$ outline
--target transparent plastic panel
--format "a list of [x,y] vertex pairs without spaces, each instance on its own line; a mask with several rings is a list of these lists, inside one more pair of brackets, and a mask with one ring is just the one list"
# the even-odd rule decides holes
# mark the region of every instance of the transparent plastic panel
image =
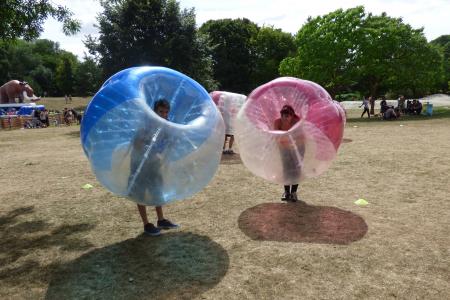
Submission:
[[231,135],[235,135],[235,122],[239,111],[243,105],[247,97],[244,95],[235,93],[220,91],[215,91],[210,93],[213,100],[215,102],[221,113],[224,121],[225,127],[225,134]]

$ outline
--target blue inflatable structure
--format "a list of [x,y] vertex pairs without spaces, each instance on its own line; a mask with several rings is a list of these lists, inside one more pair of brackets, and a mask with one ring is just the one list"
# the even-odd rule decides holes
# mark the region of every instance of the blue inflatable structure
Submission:
[[[221,115],[206,90],[194,80],[179,72],[163,67],[135,67],[118,72],[106,81],[87,107],[81,125],[81,144],[95,174],[100,183],[115,194],[127,197],[137,203],[156,206],[163,205],[176,200],[182,200],[201,190],[212,178],[217,170],[221,156],[224,133],[224,125]],[[157,115],[154,110],[155,101],[166,99],[171,104],[167,120]]]

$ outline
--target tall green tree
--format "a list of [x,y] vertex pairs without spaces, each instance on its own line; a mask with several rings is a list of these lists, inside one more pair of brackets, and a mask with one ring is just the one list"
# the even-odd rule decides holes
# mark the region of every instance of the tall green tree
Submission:
[[200,28],[200,32],[207,35],[212,49],[212,56],[214,63],[214,77],[219,83],[218,89],[239,93],[248,93],[255,87],[252,81],[252,76],[255,66],[255,40],[258,30],[258,26],[249,20],[245,19],[232,19],[210,20],[203,24]]
[[110,0],[101,2],[104,9],[103,13],[98,18],[100,34],[98,40],[89,36],[85,43],[91,54],[99,57],[99,62],[107,77],[120,70],[131,66],[148,65],[166,66],[187,74],[206,86],[213,83],[211,71],[212,60],[209,56],[206,42],[197,34],[194,9],[187,9],[181,10],[178,2],[173,0],[124,0],[120,1]]
[[332,95],[357,89],[368,95],[378,96],[387,91],[397,92],[408,89],[415,96],[434,91],[442,77],[442,59],[436,49],[429,46],[423,34],[423,29],[413,29],[400,19],[389,17],[384,13],[379,16],[365,13],[362,6],[346,10],[338,10],[327,15],[309,19],[296,35],[297,56],[285,59],[280,66],[280,73],[287,75],[291,75],[315,81],[324,86]]
[[437,50],[429,45],[423,33],[423,29],[412,29],[410,25],[403,23],[402,19],[389,17],[384,13],[379,16],[369,14],[361,28],[363,37],[358,54],[358,64],[361,74],[360,86],[370,94],[376,96],[387,91],[410,94],[412,96],[420,96],[438,87],[442,73],[442,60]]
[[63,51],[63,54],[61,55],[59,63],[56,69],[55,77],[59,91],[60,95],[71,94],[75,91],[75,85],[76,87],[75,78],[75,74],[77,67],[78,62],[76,56],[69,52]]
[[443,55],[444,63],[443,62],[444,74],[444,78],[441,84],[441,87],[444,92],[446,92],[450,91],[450,35],[442,35],[429,43],[433,45],[439,47],[440,50]]
[[279,66],[281,61],[287,57],[292,56],[296,49],[293,36],[289,33],[284,32],[280,29],[276,29],[271,26],[267,27],[263,27],[259,29],[254,40],[255,56],[253,72],[252,76],[253,86],[258,86],[279,77]]
[[50,40],[44,39],[39,39],[30,43],[31,48],[34,55],[38,57],[41,63],[42,64],[33,70],[31,75],[40,86],[42,89],[42,93],[38,94],[41,95],[44,93],[47,95],[56,96],[61,96],[55,77],[57,67],[60,61],[60,57],[62,53],[58,43]]
[[68,35],[76,33],[80,28],[80,22],[77,20],[72,18],[73,14],[70,10],[63,6],[54,4],[51,0],[41,0],[37,1],[23,0],[4,0],[0,2],[0,39],[7,41],[14,40],[18,38],[22,38],[26,40],[31,40],[37,38],[43,30],[43,23],[48,17],[52,17],[63,23],[63,32]]
[[283,60],[280,65],[280,73],[283,75],[288,75],[310,80],[318,83],[323,86],[333,95],[352,88],[358,83],[359,70],[357,64],[357,56],[362,43],[362,33],[360,29],[364,25],[365,16],[363,7],[357,7],[344,11],[340,9],[326,15],[308,19],[307,23],[299,30],[295,38],[295,42],[297,47],[297,55]]
[[13,43],[9,42],[0,41],[0,84],[15,79],[28,81],[33,88],[36,95],[61,96],[65,94],[80,95],[88,95],[96,91],[100,84],[100,78],[101,71],[98,65],[90,58],[86,57],[84,61],[80,63],[75,55],[69,52],[60,49],[58,43],[48,40],[43,40],[39,39],[32,41],[17,40]]
[[75,85],[75,91],[78,96],[90,96],[95,94],[99,89],[101,85],[102,75],[101,70],[97,64],[93,59],[89,57],[85,57],[83,62],[79,63],[74,75]]

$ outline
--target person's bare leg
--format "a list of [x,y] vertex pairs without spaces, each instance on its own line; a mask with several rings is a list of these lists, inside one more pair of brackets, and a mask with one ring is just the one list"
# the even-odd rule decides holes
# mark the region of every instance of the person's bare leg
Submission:
[[234,141],[234,135],[232,135],[230,136],[229,145],[229,150],[232,150],[232,148]]
[[223,148],[223,150],[224,152],[226,148],[227,136],[225,136],[224,141]]
[[157,215],[158,220],[163,220],[164,218],[162,208],[161,206],[159,206],[155,207],[155,208]]
[[138,204],[137,203],[138,210],[141,217],[142,221],[144,225],[144,226],[149,223],[148,220],[147,215],[146,206]]

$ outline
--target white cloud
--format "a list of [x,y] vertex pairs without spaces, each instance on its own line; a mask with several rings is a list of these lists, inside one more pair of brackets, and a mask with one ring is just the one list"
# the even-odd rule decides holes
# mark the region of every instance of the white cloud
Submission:
[[[392,17],[400,17],[414,28],[424,27],[424,33],[428,40],[432,40],[443,34],[450,34],[450,0],[315,0],[311,1],[299,0],[233,0],[223,1],[199,0],[180,0],[181,8],[188,8],[195,7],[198,26],[208,20],[224,18],[241,18],[245,17],[260,25],[270,25],[295,34],[306,21],[309,16],[323,15],[340,8],[346,9],[360,5],[365,6],[366,12],[377,14],[385,12]],[[81,32],[74,36],[66,37],[62,32],[61,25],[53,20],[48,20],[45,25],[45,33],[40,37],[58,41],[63,49],[73,52],[81,58],[86,50],[82,42],[86,34],[96,34],[97,30],[94,26],[97,14],[102,10],[98,0],[51,0],[55,3],[66,6],[74,12],[77,19],[81,20],[83,25]]]

